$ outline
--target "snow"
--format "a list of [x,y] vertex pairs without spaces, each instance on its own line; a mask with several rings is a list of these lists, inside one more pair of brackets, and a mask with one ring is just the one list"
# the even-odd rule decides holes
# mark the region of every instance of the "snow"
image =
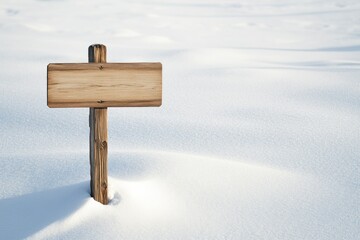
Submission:
[[[360,233],[360,99],[360,85],[358,77],[360,72],[360,2],[355,0],[279,1],[262,0],[188,1],[131,1],[3,0],[0,4],[0,131],[0,239],[317,239],[359,239]],[[109,108],[109,205],[103,206],[89,197],[88,109],[49,109],[46,105],[46,65],[52,62],[87,62],[87,46],[94,43],[104,43],[108,50],[108,62],[160,61],[163,65],[163,105],[159,108]]]

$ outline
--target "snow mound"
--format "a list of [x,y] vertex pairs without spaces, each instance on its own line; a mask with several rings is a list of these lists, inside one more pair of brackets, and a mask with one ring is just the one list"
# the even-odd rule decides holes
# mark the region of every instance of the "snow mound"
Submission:
[[[17,239],[27,237],[31,239],[92,239],[110,238],[133,239],[140,239],[144,237],[151,239],[193,238],[216,239],[224,237],[228,239],[236,239],[240,236],[265,236],[290,238],[294,235],[301,235],[307,238],[324,238],[339,234],[339,230],[345,228],[357,219],[357,214],[349,209],[356,209],[356,193],[333,182],[329,188],[328,183],[316,178],[266,166],[250,164],[239,161],[171,152],[132,151],[130,152],[116,152],[110,156],[109,205],[103,206],[90,198],[88,182],[82,182],[52,189],[0,200],[0,209],[6,218],[0,218],[0,225],[5,230],[5,239]],[[329,214],[336,221],[328,222]],[[326,228],[319,231],[318,226],[326,226]],[[343,237],[348,238],[353,236],[344,234]],[[345,204],[347,209],[342,209]],[[86,158],[85,154],[80,158]]]

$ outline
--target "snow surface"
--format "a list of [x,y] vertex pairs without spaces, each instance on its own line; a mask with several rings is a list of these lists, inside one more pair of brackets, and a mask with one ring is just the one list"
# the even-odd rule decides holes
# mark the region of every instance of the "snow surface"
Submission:
[[[360,0],[258,0],[192,1],[188,0],[152,1],[0,0],[0,134],[0,239],[302,239],[360,239],[360,74]],[[109,159],[110,205],[104,206],[89,198],[88,109],[49,109],[46,105],[46,65],[51,62],[87,62],[87,46],[94,43],[103,43],[108,47],[108,62],[157,61],[163,62],[163,104],[161,108],[110,108],[109,113]]]

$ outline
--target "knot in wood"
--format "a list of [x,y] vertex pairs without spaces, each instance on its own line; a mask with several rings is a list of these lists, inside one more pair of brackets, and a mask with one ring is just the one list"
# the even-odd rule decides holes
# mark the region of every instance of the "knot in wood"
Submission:
[[102,141],[100,145],[102,149],[106,149],[107,147],[107,142],[106,141]]
[[105,182],[104,181],[101,185],[101,186],[103,189],[107,189],[107,183]]
[[103,70],[103,66],[100,66],[99,69],[102,70]]

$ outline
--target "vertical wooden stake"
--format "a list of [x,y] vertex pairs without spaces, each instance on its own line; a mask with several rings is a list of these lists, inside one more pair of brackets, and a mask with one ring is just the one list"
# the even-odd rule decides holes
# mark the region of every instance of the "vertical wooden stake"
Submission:
[[[108,204],[107,190],[108,186],[107,166],[108,152],[108,141],[107,112],[107,108],[90,108],[89,122],[90,130],[90,170],[91,180],[90,184],[91,192],[91,196],[97,201],[105,205]],[[89,63],[106,63],[106,46],[99,44],[95,44],[88,47],[88,51]]]

